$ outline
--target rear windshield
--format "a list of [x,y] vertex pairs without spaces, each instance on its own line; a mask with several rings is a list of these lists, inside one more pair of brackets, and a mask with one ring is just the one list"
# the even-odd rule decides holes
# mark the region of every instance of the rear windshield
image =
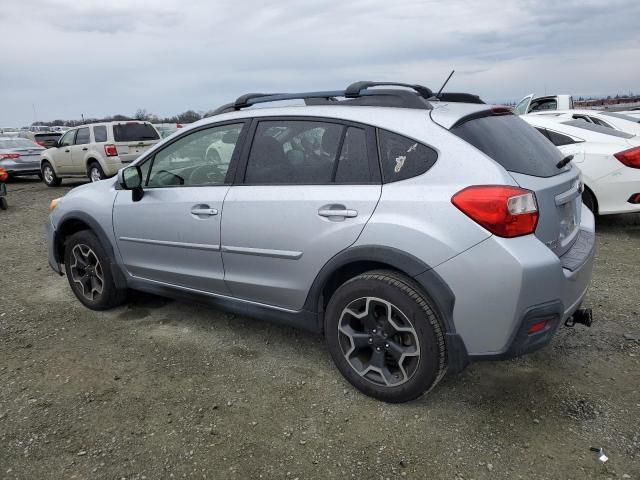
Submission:
[[629,115],[619,113],[611,112],[598,112],[602,115],[613,117],[633,122],[640,123],[639,119]]
[[34,134],[34,137],[39,140],[41,140],[58,139],[61,135],[61,133],[58,133],[51,132],[47,133],[38,133]]
[[563,157],[559,150],[547,139],[523,120],[516,116],[510,115],[491,115],[470,120],[452,128],[451,132],[474,146],[504,167],[507,171],[539,177],[548,177],[560,174],[564,170],[558,169],[556,165]]
[[619,131],[611,128],[586,122],[583,120],[570,120],[572,121],[562,122],[563,124],[599,133],[618,137],[628,139],[634,137],[634,135]]
[[124,124],[113,125],[114,141],[119,142],[153,140],[159,139],[159,136],[157,132],[151,124],[135,123],[128,123]]

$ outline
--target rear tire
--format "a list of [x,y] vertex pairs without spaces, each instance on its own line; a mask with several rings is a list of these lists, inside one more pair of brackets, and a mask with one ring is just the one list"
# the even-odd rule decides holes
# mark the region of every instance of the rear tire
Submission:
[[7,210],[8,208],[8,203],[5,197],[0,197],[0,210]]
[[446,357],[444,333],[437,311],[430,300],[412,280],[396,272],[383,270],[365,272],[349,280],[339,287],[331,297],[325,315],[325,335],[331,355],[338,369],[349,382],[364,394],[391,403],[405,402],[416,398],[433,388],[446,373]]
[[60,186],[61,182],[61,178],[57,176],[51,164],[45,161],[42,165],[41,169],[43,182],[49,187],[55,187]]
[[66,275],[71,289],[80,302],[89,309],[98,311],[113,308],[123,303],[126,297],[126,290],[118,289],[115,283],[110,258],[94,233],[88,230],[84,230],[71,235],[65,242],[64,262]]
[[92,182],[96,182],[102,180],[106,178],[106,176],[99,163],[95,161],[89,162],[87,173],[89,178]]
[[589,189],[585,188],[582,194],[582,200],[585,205],[589,208],[594,215],[597,215],[597,201],[593,193]]

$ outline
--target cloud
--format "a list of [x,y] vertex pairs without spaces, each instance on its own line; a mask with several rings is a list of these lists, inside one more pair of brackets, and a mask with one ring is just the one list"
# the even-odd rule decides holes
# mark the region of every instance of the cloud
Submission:
[[425,84],[437,89],[452,68],[458,70],[448,88],[476,93],[490,100],[518,99],[533,90],[579,94],[613,93],[638,88],[637,62],[640,32],[637,28],[640,5],[636,0],[584,1],[519,0],[509,1],[356,1],[321,0],[265,2],[254,0],[202,0],[112,1],[82,0],[5,0],[0,16],[5,48],[0,49],[0,125],[33,122],[33,104],[40,119],[71,118],[133,112],[140,107],[164,116],[190,109],[207,110],[247,92],[341,88],[353,81],[363,79],[394,80]]

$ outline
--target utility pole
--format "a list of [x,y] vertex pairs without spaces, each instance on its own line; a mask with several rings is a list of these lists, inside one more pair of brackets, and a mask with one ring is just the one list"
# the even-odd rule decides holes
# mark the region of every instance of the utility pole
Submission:
[[34,124],[37,124],[37,114],[36,110],[35,105],[36,104],[32,103],[33,114]]

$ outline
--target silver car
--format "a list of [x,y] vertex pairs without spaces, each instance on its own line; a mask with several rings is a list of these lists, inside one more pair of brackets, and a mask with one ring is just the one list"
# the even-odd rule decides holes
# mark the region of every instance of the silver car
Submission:
[[9,137],[0,137],[0,167],[7,171],[10,176],[33,175],[40,175],[40,155],[45,149],[33,141],[25,138]]
[[[582,205],[579,171],[544,137],[504,107],[492,107],[470,94],[442,94],[436,97],[426,86],[395,84],[382,89],[372,82],[357,82],[345,90],[284,95],[246,95],[150,149],[112,180],[82,186],[53,202],[48,224],[49,263],[56,272],[65,274],[77,299],[90,309],[103,310],[124,303],[128,290],[204,299],[222,308],[323,333],[338,370],[361,392],[387,402],[401,402],[413,399],[435,386],[445,373],[459,372],[472,360],[513,358],[545,346],[562,323],[590,323],[589,311],[580,308],[591,279],[594,244],[594,216]],[[304,98],[306,106],[250,109],[253,104]]]

